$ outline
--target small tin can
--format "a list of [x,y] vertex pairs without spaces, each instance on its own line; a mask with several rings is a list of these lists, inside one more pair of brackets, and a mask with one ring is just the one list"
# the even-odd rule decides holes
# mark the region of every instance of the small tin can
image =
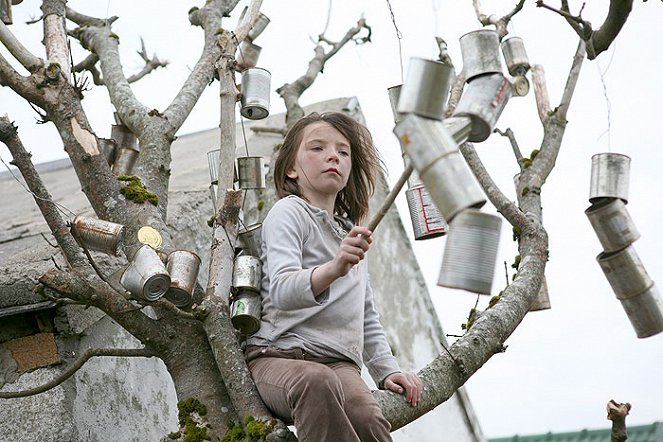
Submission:
[[463,63],[463,68],[466,78],[466,82],[470,83],[474,79],[482,75],[487,74],[502,73],[502,69],[501,58],[499,54],[499,38],[497,32],[493,30],[483,29],[467,33],[459,38]]
[[232,285],[234,290],[238,292],[251,291],[256,292],[260,292],[261,287],[262,269],[262,264],[259,257],[245,254],[240,254],[235,258],[232,279]]
[[192,300],[192,296],[198,276],[201,260],[198,255],[192,252],[184,250],[177,250],[171,252],[168,256],[166,267],[171,279],[170,286],[165,296],[170,302],[179,307],[183,307],[189,305]]
[[633,246],[633,244],[616,252],[603,252],[597,256],[597,260],[614,292],[618,299],[626,299],[634,297],[644,292],[650,288],[653,283]]
[[508,71],[511,76],[524,76],[529,71],[530,67],[529,61],[522,38],[518,37],[512,37],[502,41],[501,46],[502,51],[507,67]]
[[132,148],[124,147],[120,147],[117,153],[112,169],[112,173],[117,176],[130,175],[137,160],[139,155],[139,151]]
[[117,256],[122,249],[125,233],[125,226],[107,221],[80,215],[76,215],[71,224],[72,229],[75,229],[78,236],[85,246],[90,249],[99,251]]
[[630,157],[617,153],[600,153],[592,156],[590,191],[589,201],[592,203],[601,198],[619,198],[627,205],[628,199],[630,172]]
[[446,242],[438,284],[445,287],[463,289],[473,293],[484,294],[490,294],[492,285],[501,229],[501,218],[497,216],[483,213],[473,209],[468,209],[460,212],[450,223],[450,229]]
[[663,332],[663,301],[656,287],[653,283],[650,288],[644,292],[634,297],[620,300],[621,303],[635,331],[638,338],[646,338],[657,334]]
[[451,85],[455,77],[455,72],[453,66],[436,61],[419,58],[410,58],[406,79],[399,93],[397,112],[402,114],[413,113],[420,116],[437,120],[442,120]]
[[259,330],[260,326],[262,309],[262,301],[259,293],[247,291],[248,292],[241,292],[234,296],[230,308],[230,312],[231,322],[234,328],[244,335],[251,335]]
[[459,102],[454,111],[454,116],[463,116],[471,118],[472,122],[472,128],[467,140],[474,142],[480,142],[486,140],[491,134],[505,106],[512,94],[512,86],[508,79],[500,73],[484,75],[468,84]]
[[425,186],[423,184],[408,188],[405,192],[413,227],[415,240],[424,240],[438,237],[446,234],[448,230],[448,225],[435,205],[428,191]]
[[170,286],[170,277],[164,264],[155,250],[147,245],[143,245],[135,254],[132,260],[123,273],[120,279],[121,285],[133,295],[148,301],[154,301],[160,298],[166,293]]
[[257,257],[261,257],[261,233],[262,223],[257,223],[247,226],[238,232],[237,243],[237,248],[242,250],[243,254]]
[[619,199],[611,199],[605,198],[600,200],[585,210],[585,212],[603,248],[604,252],[614,252],[622,249],[634,243],[634,242],[641,237],[627,210],[623,201]]
[[[266,15],[261,12],[259,12],[258,16],[255,21],[253,26],[250,30],[247,35],[247,39],[251,41],[255,40],[266,28],[270,22],[270,19]],[[241,22],[247,11],[249,7],[244,7],[240,15],[239,20]]]
[[256,67],[261,51],[262,47],[251,42],[245,40],[240,43],[237,50],[236,65],[236,70],[239,72],[243,72],[247,69]]
[[256,67],[247,69],[242,73],[241,90],[241,105],[240,114],[246,118],[253,120],[258,120],[266,118],[269,114],[271,73],[268,70]]
[[264,189],[266,184],[265,177],[265,166],[263,157],[254,156],[248,157],[237,157],[237,166],[239,178],[239,187],[242,189]]

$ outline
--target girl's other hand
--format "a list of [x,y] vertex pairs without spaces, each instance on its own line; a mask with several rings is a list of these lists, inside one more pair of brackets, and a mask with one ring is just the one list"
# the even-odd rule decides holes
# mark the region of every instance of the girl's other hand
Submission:
[[407,401],[412,406],[416,406],[420,400],[423,389],[423,383],[419,377],[414,373],[397,372],[391,374],[384,380],[383,384],[385,388],[400,394],[404,394]]

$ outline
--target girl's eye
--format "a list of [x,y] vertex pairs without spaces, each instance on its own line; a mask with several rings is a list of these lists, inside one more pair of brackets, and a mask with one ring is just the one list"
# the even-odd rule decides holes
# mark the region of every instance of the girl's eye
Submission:
[[314,151],[322,151],[322,147],[318,146],[313,146],[312,149]]
[[340,151],[339,154],[346,157],[350,155],[351,154],[347,151]]

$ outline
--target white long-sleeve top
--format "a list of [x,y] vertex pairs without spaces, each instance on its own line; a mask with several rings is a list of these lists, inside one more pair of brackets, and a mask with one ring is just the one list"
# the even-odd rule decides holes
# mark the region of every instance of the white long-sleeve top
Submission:
[[314,296],[311,287],[311,274],[316,267],[334,258],[343,239],[352,225],[348,220],[336,216],[337,224],[329,218],[327,211],[313,206],[297,196],[289,196],[280,200],[273,206],[262,225],[261,257],[263,273],[261,285],[262,309],[261,328],[246,341],[250,345],[271,345],[282,349],[301,348],[314,355],[349,359],[361,367],[363,360],[376,384],[380,385],[389,374],[400,371],[397,361],[392,354],[375,308],[366,258],[352,268],[348,274],[336,280],[321,294]]

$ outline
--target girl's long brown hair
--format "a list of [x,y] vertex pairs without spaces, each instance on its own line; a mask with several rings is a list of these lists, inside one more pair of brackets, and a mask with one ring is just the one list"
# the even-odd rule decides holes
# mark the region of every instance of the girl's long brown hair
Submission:
[[378,175],[383,169],[383,164],[375,147],[370,133],[366,127],[347,115],[339,112],[320,113],[312,113],[302,118],[295,123],[288,132],[280,149],[275,163],[274,180],[278,196],[281,198],[290,195],[294,195],[304,198],[297,181],[287,176],[287,172],[293,168],[299,147],[302,141],[304,127],[317,122],[326,122],[335,128],[349,141],[351,148],[351,173],[346,187],[339,192],[336,198],[334,209],[335,214],[347,217],[355,224],[361,223],[368,214],[369,208],[369,200],[374,190]]

